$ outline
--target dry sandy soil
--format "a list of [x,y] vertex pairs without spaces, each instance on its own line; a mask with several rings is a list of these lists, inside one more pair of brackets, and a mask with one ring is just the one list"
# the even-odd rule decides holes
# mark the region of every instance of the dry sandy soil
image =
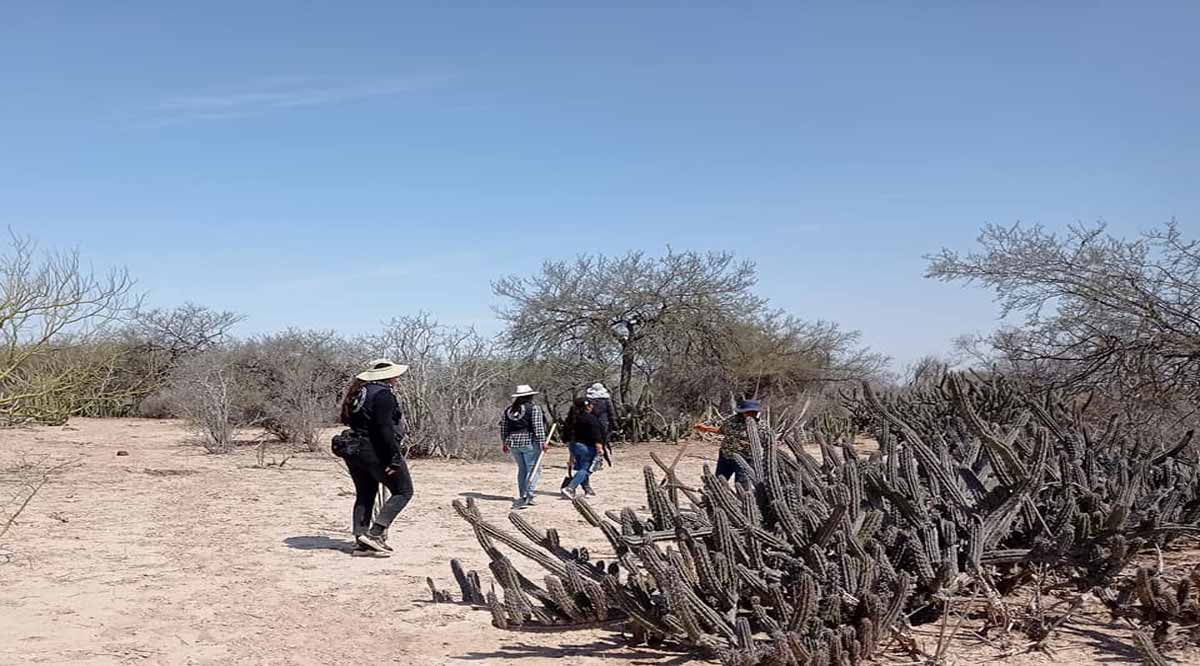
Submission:
[[[260,467],[252,448],[225,456],[206,455],[175,422],[79,419],[67,427],[0,431],[0,471],[21,460],[71,463],[44,486],[0,544],[0,664],[317,664],[342,663],[453,664],[679,664],[693,661],[692,656],[624,646],[617,633],[596,630],[559,634],[502,632],[491,627],[489,614],[460,604],[431,604],[426,576],[458,595],[447,565],[452,556],[484,571],[485,560],[471,533],[450,507],[451,500],[474,496],[484,512],[504,524],[514,483],[511,464],[412,461],[417,496],[392,530],[397,555],[386,560],[350,558],[348,532],[352,486],[336,457],[308,453],[279,466]],[[1086,617],[1050,642],[1055,655],[1027,654],[1005,659],[1009,664],[1089,664],[1138,662],[1125,632],[1098,614]],[[641,470],[652,448],[672,458],[678,448],[663,444],[620,453],[617,467],[595,477],[598,508],[642,507]],[[545,492],[538,506],[525,512],[536,525],[559,527],[565,542],[589,546],[595,557],[606,557],[602,538],[586,526],[569,505]],[[996,661],[997,651],[971,637],[967,626],[949,654],[952,663]],[[679,464],[684,478],[694,478],[716,452],[709,445],[695,445]],[[566,454],[555,449],[543,483],[544,491],[557,490]],[[16,478],[0,474],[0,503],[10,496]],[[1200,663],[1200,654],[1175,655],[1184,663]]]

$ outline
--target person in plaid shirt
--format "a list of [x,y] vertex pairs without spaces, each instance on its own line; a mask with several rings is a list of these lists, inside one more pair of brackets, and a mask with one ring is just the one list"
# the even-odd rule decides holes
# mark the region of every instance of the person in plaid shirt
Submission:
[[500,433],[504,452],[512,456],[517,465],[517,479],[519,495],[516,501],[516,508],[521,509],[534,504],[535,490],[541,473],[536,462],[547,448],[546,423],[542,409],[533,402],[533,397],[539,393],[527,385],[520,385],[512,396],[514,401],[503,413],[500,423]]
[[723,437],[717,461],[716,476],[727,480],[732,476],[738,484],[746,481],[745,473],[740,469],[733,458],[734,454],[741,455],[747,462],[751,459],[749,435],[748,436],[749,419],[755,419],[758,427],[760,442],[765,445],[770,435],[768,427],[757,420],[762,407],[758,400],[739,400],[735,408],[735,415],[717,427],[699,424],[695,428],[705,432],[720,433]]

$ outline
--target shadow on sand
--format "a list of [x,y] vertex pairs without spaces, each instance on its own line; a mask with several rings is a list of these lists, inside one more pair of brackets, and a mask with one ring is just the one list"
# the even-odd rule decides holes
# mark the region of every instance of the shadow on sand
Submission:
[[584,644],[566,644],[559,646],[546,646],[517,643],[504,646],[497,650],[489,652],[472,652],[460,655],[458,659],[488,663],[499,660],[512,660],[536,657],[560,659],[564,658],[588,656],[619,660],[630,663],[647,666],[674,666],[689,663],[695,660],[696,654],[662,651],[644,647],[631,647],[618,637],[599,639],[593,642]]
[[284,539],[284,543],[290,548],[301,550],[331,550],[348,553],[354,549],[354,543],[348,540],[342,539],[336,539],[325,536],[295,536]]

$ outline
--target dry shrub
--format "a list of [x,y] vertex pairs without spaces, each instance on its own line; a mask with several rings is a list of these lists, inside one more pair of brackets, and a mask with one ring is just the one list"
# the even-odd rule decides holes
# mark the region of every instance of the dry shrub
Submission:
[[411,369],[396,386],[408,432],[406,447],[409,455],[475,458],[487,457],[489,440],[499,450],[497,431],[507,376],[507,363],[498,355],[493,342],[480,336],[472,329],[461,329],[440,324],[427,314],[393,319],[380,335],[365,339],[361,344],[373,356],[392,358],[410,365]]
[[209,453],[228,453],[234,449],[237,428],[252,424],[243,408],[247,401],[247,387],[239,380],[235,353],[223,350],[210,350],[189,358],[180,364],[174,373],[165,397],[173,407],[172,411],[182,417],[199,437],[202,445]]
[[99,354],[81,353],[107,338],[114,326],[135,311],[138,302],[132,291],[133,281],[125,271],[117,270],[104,275],[95,274],[83,264],[77,252],[41,253],[29,239],[12,235],[9,248],[0,255],[0,423],[42,422],[59,423],[85,405],[118,398],[110,381],[117,356],[102,348]]
[[323,444],[319,437],[320,429],[330,424],[337,412],[340,393],[351,378],[352,354],[345,341],[329,331],[302,331],[293,329],[279,334],[263,336],[244,343],[236,350],[238,371],[247,389],[247,402],[243,407],[249,417],[281,441],[297,444],[310,451],[320,450]]

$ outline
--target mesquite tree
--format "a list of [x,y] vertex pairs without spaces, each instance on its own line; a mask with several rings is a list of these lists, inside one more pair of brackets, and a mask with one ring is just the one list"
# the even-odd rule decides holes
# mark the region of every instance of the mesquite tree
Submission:
[[547,261],[539,273],[529,276],[509,275],[493,284],[494,292],[508,301],[497,313],[508,325],[508,340],[513,349],[533,357],[553,353],[611,359],[619,369],[618,398],[623,412],[635,419],[639,411],[633,385],[637,366],[652,366],[646,352],[670,339],[690,341],[697,355],[708,355],[717,347],[730,322],[745,314],[759,312],[765,303],[751,292],[757,280],[754,266],[727,253],[669,252],[661,258],[634,251],[620,257],[582,256],[572,261]]
[[1187,240],[1174,222],[1130,240],[1107,234],[1104,225],[1071,227],[1065,234],[1054,234],[1039,226],[986,227],[979,238],[980,250],[964,254],[946,249],[931,257],[927,275],[940,280],[977,283],[994,290],[1003,315],[1024,315],[1021,327],[1005,327],[987,339],[1010,371],[1071,392],[1099,392],[1123,402],[1150,405],[1194,405],[1200,394],[1200,241]]

